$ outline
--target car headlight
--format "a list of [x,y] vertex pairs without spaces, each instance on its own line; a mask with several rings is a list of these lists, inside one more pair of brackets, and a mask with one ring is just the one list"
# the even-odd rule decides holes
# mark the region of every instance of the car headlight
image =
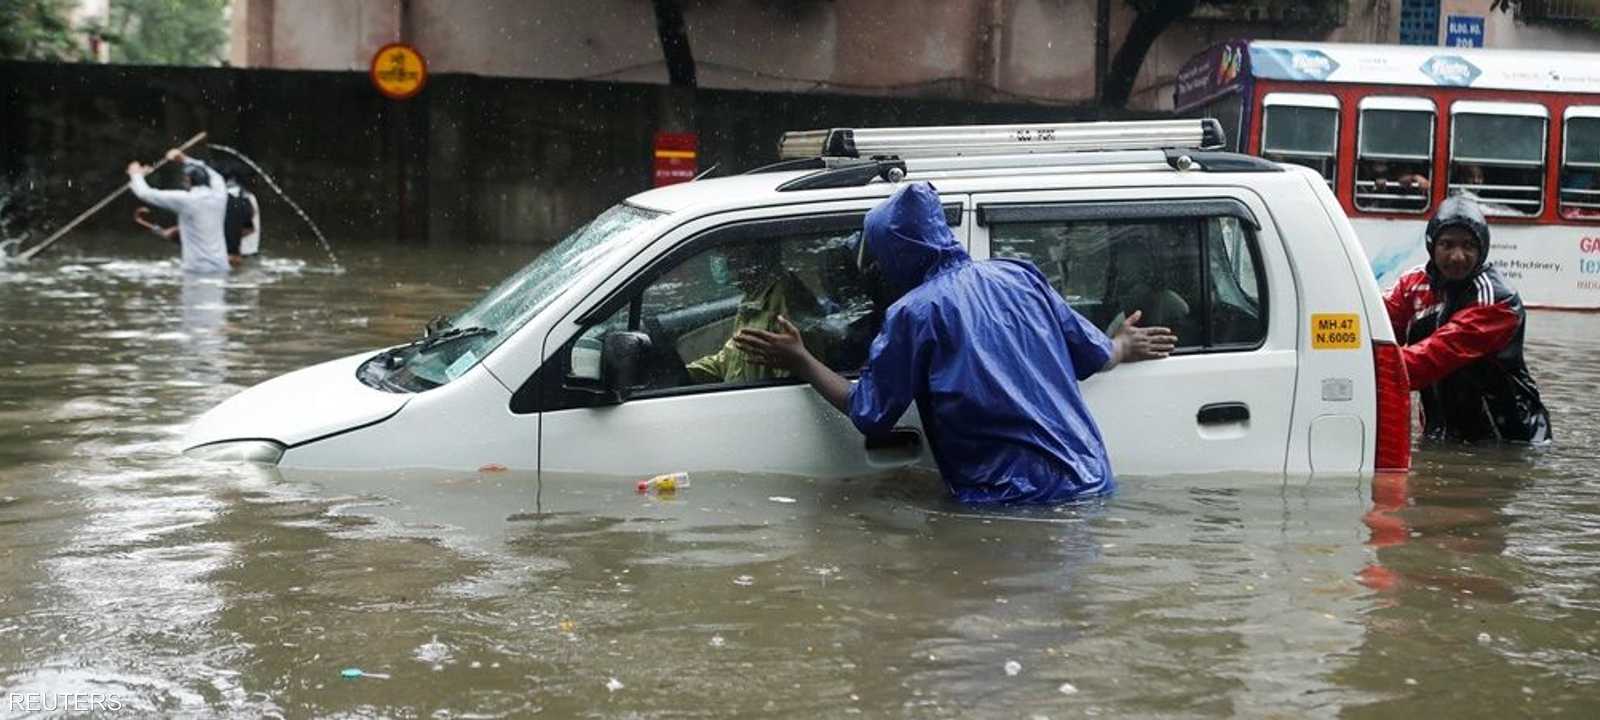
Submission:
[[286,449],[283,444],[268,440],[235,440],[211,443],[190,448],[184,451],[184,455],[199,460],[218,462],[248,462],[275,465],[280,461]]

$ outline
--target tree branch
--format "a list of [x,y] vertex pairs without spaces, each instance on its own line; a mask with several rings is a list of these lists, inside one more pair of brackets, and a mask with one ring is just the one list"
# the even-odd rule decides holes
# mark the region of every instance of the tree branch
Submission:
[[689,43],[682,10],[678,0],[653,0],[659,37],[671,85],[685,87],[697,87],[697,81],[695,63]]
[[1135,4],[1137,14],[1134,21],[1111,63],[1103,84],[1104,91],[1101,100],[1102,105],[1118,108],[1126,106],[1141,67],[1150,48],[1165,30],[1176,22],[1190,16],[1195,10],[1199,0],[1163,0],[1159,2]]

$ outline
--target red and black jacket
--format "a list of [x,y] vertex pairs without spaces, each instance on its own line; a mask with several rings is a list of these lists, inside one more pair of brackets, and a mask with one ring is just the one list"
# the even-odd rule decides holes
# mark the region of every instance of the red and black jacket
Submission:
[[1457,283],[1445,280],[1431,263],[1406,272],[1386,297],[1386,308],[1396,336],[1403,344],[1402,353],[1412,389],[1421,392],[1425,432],[1431,437],[1470,441],[1501,440],[1540,442],[1550,439],[1550,420],[1523,357],[1525,312],[1519,296],[1492,267],[1482,267],[1473,275]]

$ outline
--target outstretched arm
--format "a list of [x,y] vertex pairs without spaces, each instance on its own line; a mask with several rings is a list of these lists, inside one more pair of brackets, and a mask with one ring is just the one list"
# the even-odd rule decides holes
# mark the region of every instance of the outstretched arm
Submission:
[[755,363],[788,370],[795,376],[807,382],[834,407],[842,412],[849,413],[850,382],[818,360],[805,348],[798,329],[783,316],[778,317],[780,332],[772,332],[749,328],[738,331],[733,340],[737,347]]
[[1145,327],[1138,327],[1137,323],[1142,316],[1142,311],[1135,311],[1123,321],[1112,337],[1113,350],[1101,371],[1109,370],[1122,362],[1134,362],[1167,357],[1176,346],[1177,338],[1169,328],[1157,326]]
[[150,171],[149,167],[134,161],[127,166],[127,173],[129,177],[129,186],[132,191],[140,200],[158,207],[176,212],[187,206],[189,195],[187,191],[175,190],[159,190],[150,187],[145,179],[145,175]]

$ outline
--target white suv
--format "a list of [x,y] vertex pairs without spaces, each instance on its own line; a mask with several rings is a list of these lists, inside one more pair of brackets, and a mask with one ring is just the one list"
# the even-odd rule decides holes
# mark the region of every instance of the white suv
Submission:
[[1409,465],[1409,401],[1404,372],[1375,278],[1346,217],[1320,176],[1304,168],[1205,149],[1221,134],[1213,121],[1190,121],[816,131],[785,136],[785,162],[735,177],[690,182],[640,193],[598,216],[419,342],[304,368],[246,390],[200,417],[187,440],[190,455],[329,469],[435,468],[474,469],[484,466],[642,476],[671,471],[733,470],[843,477],[931,461],[913,409],[887,437],[865,439],[806,385],[792,379],[708,380],[702,366],[730,337],[742,295],[729,263],[752,250],[809,292],[806,340],[825,362],[848,376],[862,365],[882,311],[852,262],[864,215],[905,179],[931,181],[942,196],[952,228],[974,258],[1013,257],[1035,262],[1072,307],[1104,329],[1135,310],[1177,332],[1180,348],[1168,359],[1119,367],[1085,382],[1085,393],[1120,475],[1242,471],[1361,474]]

